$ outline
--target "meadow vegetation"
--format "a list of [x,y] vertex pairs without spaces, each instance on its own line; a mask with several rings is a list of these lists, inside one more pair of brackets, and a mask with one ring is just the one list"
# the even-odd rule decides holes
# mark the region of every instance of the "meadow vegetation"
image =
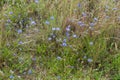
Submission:
[[1,0],[0,3],[0,80],[119,80],[120,78],[120,0]]

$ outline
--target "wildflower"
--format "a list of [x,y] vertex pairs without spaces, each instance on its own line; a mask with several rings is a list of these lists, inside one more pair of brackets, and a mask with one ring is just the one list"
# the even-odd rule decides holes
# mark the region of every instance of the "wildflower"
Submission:
[[12,79],[15,77],[12,75],[11,74],[9,78]]
[[32,70],[30,68],[28,71],[28,74],[32,74]]
[[85,56],[82,58],[86,59],[88,57]]
[[66,31],[70,31],[70,27],[72,26],[68,25],[66,28]]
[[48,39],[49,41],[53,39],[51,38],[50,36]]
[[79,25],[82,27],[86,25],[81,21],[79,21],[78,24]]
[[16,52],[15,54],[14,52],[13,56],[17,56]]
[[104,7],[107,9],[109,9],[109,6],[107,5]]
[[69,37],[70,36],[69,32],[66,32],[66,36]]
[[55,38],[57,36],[54,34],[53,33],[52,38]]
[[27,72],[23,72],[24,76],[26,73]]
[[75,34],[73,34],[73,38],[76,38],[78,36]]
[[66,39],[64,39],[63,42],[66,42]]
[[8,19],[7,22],[10,23],[11,21],[12,20]]
[[55,29],[57,28],[52,28],[53,31],[57,30]]
[[66,31],[70,31],[70,27],[69,29],[67,26]]
[[57,60],[60,60],[63,59],[59,56],[58,55]]
[[61,78],[61,76],[57,76],[57,79],[60,80]]
[[51,23],[49,21],[45,21],[45,24],[49,25]]
[[109,19],[111,17],[109,16],[105,16],[106,19]]
[[31,25],[36,25],[36,22],[35,21],[31,21]]
[[12,15],[14,13],[12,11],[8,13]]
[[20,52],[22,49],[23,48],[19,48]]
[[93,42],[88,43],[91,45],[93,45]]
[[81,8],[81,4],[79,3],[78,2],[78,7]]
[[72,26],[70,25],[66,26],[69,28]]
[[95,25],[95,23],[90,23],[90,27],[94,27]]
[[94,18],[94,21],[98,21],[98,18]]
[[51,16],[50,19],[53,20],[54,20],[54,16]]
[[61,29],[58,27],[57,26],[56,31],[59,31]]
[[21,42],[20,40],[18,44],[23,44],[22,40]]
[[36,61],[36,58],[34,57],[31,59],[34,61]]
[[93,62],[93,61],[90,57],[87,61],[90,63]]
[[82,12],[82,16],[85,17],[88,15],[84,12]]
[[62,46],[66,47],[64,46],[66,46],[68,45],[64,42],[63,41]]
[[32,21],[32,17],[30,17],[29,20]]
[[117,10],[117,8],[113,8],[112,10]]
[[10,73],[14,74],[13,73],[15,72],[11,70],[10,69]]
[[39,0],[34,0],[35,3],[39,3]]
[[22,30],[20,29],[16,31],[18,32],[18,34],[22,33]]
[[61,29],[57,27],[58,28],[52,28],[53,31],[56,31],[54,30],[58,31]]
[[18,75],[17,77],[20,78],[22,77]]

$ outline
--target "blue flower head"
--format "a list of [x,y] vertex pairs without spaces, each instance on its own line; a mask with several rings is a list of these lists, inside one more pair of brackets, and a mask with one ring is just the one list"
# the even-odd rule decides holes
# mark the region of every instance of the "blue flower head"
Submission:
[[90,63],[94,61],[90,58],[86,60]]
[[81,4],[79,3],[78,2],[78,7],[81,8]]
[[54,16],[51,16],[50,19],[53,20],[54,20]]
[[15,77],[12,75],[10,75],[9,78],[12,79]]
[[49,21],[45,21],[45,24],[49,25],[51,23]]
[[39,0],[34,0],[35,3],[39,3]]
[[68,45],[64,42],[63,41],[62,46],[66,47],[64,46],[66,46]]
[[35,21],[31,21],[31,25],[36,25],[36,22]]
[[58,55],[57,60],[60,60],[63,59],[59,56]]
[[14,13],[12,11],[8,13],[12,15]]
[[20,29],[16,31],[18,32],[18,34],[22,33],[22,30]]
[[28,71],[28,74],[32,74],[32,70],[30,68]]

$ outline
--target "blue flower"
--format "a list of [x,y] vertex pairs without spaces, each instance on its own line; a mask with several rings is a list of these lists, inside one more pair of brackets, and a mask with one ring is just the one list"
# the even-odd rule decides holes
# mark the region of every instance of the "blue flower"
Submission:
[[10,23],[11,21],[12,20],[8,19],[7,22]]
[[60,60],[63,59],[59,56],[58,55],[57,60]]
[[93,61],[90,57],[87,61],[90,63],[93,62]]
[[39,0],[34,0],[35,3],[39,3]]
[[58,31],[61,29],[58,27],[56,28],[52,28],[53,31],[56,31],[54,30]]
[[105,16],[106,19],[109,19],[111,17],[109,16]]
[[84,12],[82,12],[82,16],[85,17],[88,15]]
[[81,4],[79,3],[78,2],[78,7],[81,8]]
[[18,44],[23,44],[22,40],[21,42],[20,40]]
[[89,44],[92,45],[93,45],[93,44],[92,40]]
[[66,39],[64,39],[63,42],[66,42]]
[[55,29],[57,28],[52,28],[53,31],[57,30]]
[[70,27],[72,26],[68,25],[66,28],[66,31],[70,31]]
[[8,13],[12,15],[14,13],[12,11]]
[[36,22],[35,21],[31,21],[31,25],[36,25]]
[[16,31],[18,32],[18,34],[22,33],[22,30],[20,29]]
[[117,10],[117,8],[113,8],[112,10]]
[[75,34],[73,34],[73,38],[76,38],[78,36]]
[[45,24],[49,25],[51,23],[49,21],[45,21]]
[[12,75],[11,74],[9,78],[12,79],[15,77]]
[[36,61],[36,58],[34,57],[31,59],[34,61]]
[[28,74],[32,74],[32,70],[30,68],[28,71]]
[[94,18],[94,21],[98,21],[98,18]]
[[70,37],[70,33],[68,32],[66,32],[66,36],[69,37]]
[[61,29],[58,27],[57,26],[56,31],[59,31]]
[[51,16],[50,19],[53,20],[54,20],[54,16]]
[[64,46],[66,46],[68,45],[64,42],[63,41],[62,46],[66,47]]
[[90,23],[90,27],[94,27],[95,25],[95,23]]
[[31,16],[29,19],[31,22],[33,20]]
[[51,41],[52,39],[53,38],[49,37],[48,40]]
[[80,21],[79,20],[78,25],[80,25],[81,27],[85,26],[84,22]]
[[61,76],[57,76],[57,79],[60,80],[61,78]]
[[82,57],[85,59],[88,57],[86,56]]

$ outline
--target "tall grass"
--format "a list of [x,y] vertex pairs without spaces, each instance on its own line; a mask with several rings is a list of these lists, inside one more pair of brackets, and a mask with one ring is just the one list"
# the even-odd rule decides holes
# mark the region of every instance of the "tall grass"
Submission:
[[119,11],[120,2],[111,0],[107,1],[103,0],[102,1],[96,0],[51,0],[16,0],[18,1],[12,0],[1,0],[0,5],[0,28],[0,44],[1,42],[0,51],[0,80],[107,80],[111,79],[116,80],[120,79],[119,74],[120,70],[119,65],[120,67],[119,57],[120,59],[120,32],[120,27],[119,29],[120,23],[120,9]]

